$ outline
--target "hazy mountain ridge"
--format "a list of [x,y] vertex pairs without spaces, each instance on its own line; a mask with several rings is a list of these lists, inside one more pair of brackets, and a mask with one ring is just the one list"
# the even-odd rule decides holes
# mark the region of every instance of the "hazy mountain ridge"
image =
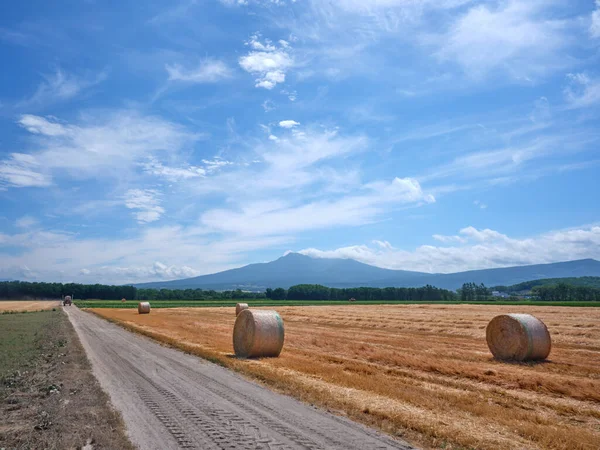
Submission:
[[287,288],[297,284],[320,284],[331,287],[357,287],[361,286],[380,287],[416,287],[428,284],[441,288],[456,289],[466,282],[483,283],[488,286],[504,285],[508,286],[535,279],[592,276],[600,276],[600,261],[589,259],[555,263],[476,270],[447,274],[436,274],[380,268],[349,259],[318,259],[295,253],[291,253],[274,261],[254,264],[213,274],[178,280],[134,284],[139,288],[191,289],[195,288],[221,290],[241,289],[246,290],[261,290],[279,287]]

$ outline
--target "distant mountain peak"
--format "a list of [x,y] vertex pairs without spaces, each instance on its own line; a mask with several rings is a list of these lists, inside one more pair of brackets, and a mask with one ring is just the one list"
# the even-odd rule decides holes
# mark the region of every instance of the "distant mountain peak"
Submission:
[[361,286],[380,287],[417,287],[429,284],[440,288],[457,289],[467,282],[483,283],[488,286],[511,285],[539,279],[590,276],[600,276],[600,262],[590,259],[554,263],[468,271],[459,273],[437,274],[380,268],[351,259],[335,258],[315,258],[295,252],[290,252],[269,263],[258,263],[209,275],[180,280],[138,284],[142,288],[162,288],[181,289],[196,288],[222,290],[244,289],[249,290],[261,290],[280,287],[287,288],[296,284],[319,284],[331,287],[357,287]]

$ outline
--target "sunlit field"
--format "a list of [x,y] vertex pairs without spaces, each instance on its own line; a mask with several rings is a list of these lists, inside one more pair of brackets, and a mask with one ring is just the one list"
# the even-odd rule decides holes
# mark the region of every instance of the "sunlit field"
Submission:
[[42,310],[46,310],[51,309],[60,305],[60,301],[0,301],[0,313],[5,312],[37,311]]
[[[279,358],[248,361],[232,358],[232,330],[236,315],[233,308],[190,308],[154,309],[148,316],[129,309],[94,309],[95,313],[142,333],[252,376],[276,389],[317,405],[335,410],[426,447],[499,449],[506,448],[597,449],[600,441],[600,308],[513,306],[442,305],[349,305],[312,307],[277,307],[284,321],[286,336],[283,352]],[[532,313],[545,322],[554,340],[549,361],[543,363],[509,364],[493,360],[485,342],[485,326],[495,315],[510,312]]]

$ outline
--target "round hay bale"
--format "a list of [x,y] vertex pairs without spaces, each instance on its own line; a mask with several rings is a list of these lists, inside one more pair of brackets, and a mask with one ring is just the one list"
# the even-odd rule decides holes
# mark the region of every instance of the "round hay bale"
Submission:
[[138,313],[141,314],[149,314],[151,309],[150,304],[149,302],[142,302],[138,303]]
[[233,332],[233,343],[236,356],[244,358],[259,357],[278,357],[281,351],[284,343],[284,327],[283,322],[280,316],[276,311],[266,310],[255,310],[245,309],[240,312],[236,319]]
[[550,335],[546,326],[542,321],[531,315],[527,314],[508,314],[497,316],[490,321],[486,329],[486,338],[489,349],[495,358],[502,360],[514,360],[518,361],[535,360],[543,360],[549,355],[551,348],[551,340]]
[[236,306],[236,316],[239,315],[242,310],[248,309],[248,304],[246,303],[237,303]]

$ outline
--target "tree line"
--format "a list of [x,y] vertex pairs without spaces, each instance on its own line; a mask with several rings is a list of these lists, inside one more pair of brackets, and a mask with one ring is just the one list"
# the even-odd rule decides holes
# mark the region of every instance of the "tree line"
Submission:
[[471,283],[464,283],[462,288],[458,289],[458,296],[461,301],[484,301],[488,300],[491,295],[491,291],[482,283],[481,284]]
[[[197,289],[139,289],[132,286],[118,286],[98,284],[89,285],[74,283],[58,283],[6,281],[0,283],[0,299],[59,299],[67,294],[77,299],[117,300],[123,298],[130,300],[216,300],[239,299],[306,300],[348,300],[352,298],[362,301],[393,300],[416,301],[424,300],[431,301],[483,301],[492,299],[491,290],[482,284],[466,283],[456,292],[428,285],[416,288],[398,288],[394,287],[380,288],[367,287],[347,288],[332,288],[315,284],[302,284],[293,286],[288,289],[278,288],[269,288],[264,292],[247,292],[240,290],[221,291]],[[554,285],[534,286],[531,292],[534,299],[545,301],[600,301],[600,288],[591,286],[573,285],[560,282]]]
[[398,288],[394,287],[380,288],[367,287],[347,288],[330,288],[325,286],[314,284],[302,284],[291,286],[287,291],[281,288],[273,289],[267,289],[265,293],[267,298],[275,300],[348,300],[352,298],[361,301],[392,300],[404,300],[408,301],[421,300],[439,301],[446,300],[456,300],[456,294],[449,290],[437,288],[430,285],[417,288]]
[[536,299],[543,301],[558,301],[562,302],[575,301],[600,301],[600,288],[588,286],[575,286],[565,283],[560,282],[555,285],[545,285],[533,287],[532,292]]
[[19,299],[23,298],[42,299],[59,299],[63,296],[69,295],[79,299],[101,299],[101,300],[126,298],[127,299],[135,299],[137,289],[132,286],[118,286],[97,284],[89,285],[74,283],[56,283],[36,282],[6,281],[0,283],[0,298],[7,299]]

